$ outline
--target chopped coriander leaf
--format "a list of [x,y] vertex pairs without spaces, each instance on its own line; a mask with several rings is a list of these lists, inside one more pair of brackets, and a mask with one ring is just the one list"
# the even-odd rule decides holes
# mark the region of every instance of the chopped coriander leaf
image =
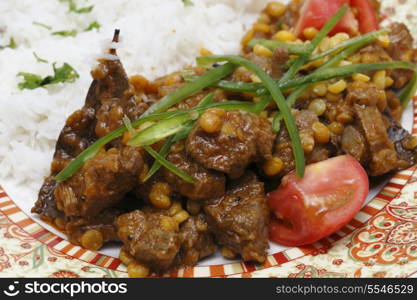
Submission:
[[12,49],[16,49],[17,48],[17,44],[15,42],[13,38],[11,38],[10,41],[9,45],[7,46]]
[[44,28],[48,30],[52,30],[52,26],[47,25],[36,21],[32,22],[33,25],[39,26]]
[[78,32],[74,29],[75,30],[63,31],[56,31],[51,34],[53,35],[57,35],[65,37],[69,37],[72,36],[72,37],[76,36]]
[[50,81],[46,84],[51,84],[63,82],[73,83],[79,76],[75,69],[67,63],[64,63],[62,67],[57,68],[55,63],[53,63],[54,75],[55,76],[48,76],[49,80]]
[[40,76],[36,74],[23,72],[19,72],[17,76],[22,76],[24,80],[18,84],[18,88],[22,90],[25,89],[35,89],[42,86],[43,78]]
[[37,52],[33,52],[33,54],[35,58],[37,61],[37,62],[42,63],[49,63],[48,61],[39,57],[36,53]]
[[0,50],[2,50],[6,48],[15,49],[17,48],[17,44],[15,42],[13,38],[10,38],[10,40],[9,44],[4,46],[0,46]]
[[75,4],[72,3],[74,2],[71,2],[70,7],[70,11],[76,13],[80,14],[85,13],[90,13],[94,7],[92,4],[92,6],[80,8],[78,9]]
[[190,0],[182,0],[182,1],[184,5],[184,6],[189,7],[189,6],[193,6],[195,4]]
[[73,69],[74,68],[65,62],[62,67],[56,67],[56,63],[53,63],[54,76],[48,76],[43,78],[39,75],[31,73],[23,72],[18,73],[17,76],[22,76],[24,80],[18,84],[18,88],[22,90],[25,89],[34,89],[45,86],[51,84],[62,83],[66,82],[71,83],[75,81],[79,76],[77,72]]
[[68,4],[69,12],[72,12],[80,14],[85,13],[89,13],[93,10],[94,6],[94,5],[86,7],[78,8],[77,9],[77,5],[74,0],[60,0],[60,2],[67,2]]
[[83,31],[90,31],[94,29],[95,29],[99,30],[101,26],[101,24],[100,24],[96,21],[93,22],[89,24],[89,26]]

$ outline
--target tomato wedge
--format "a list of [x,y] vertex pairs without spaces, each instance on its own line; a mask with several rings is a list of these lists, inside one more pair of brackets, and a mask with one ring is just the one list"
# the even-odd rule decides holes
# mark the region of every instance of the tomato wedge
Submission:
[[337,231],[353,219],[364,203],[369,191],[369,181],[366,172],[356,159],[347,155],[333,158],[307,166],[305,175],[301,180],[293,172],[284,177],[280,187],[276,190],[268,194],[268,203],[273,215],[269,229],[271,240],[280,244],[288,246],[301,246],[313,243]]
[[[309,27],[313,27],[320,30],[335,13],[345,4],[349,5],[351,0],[306,0],[303,5],[300,12],[300,16],[295,27],[295,33],[297,36],[301,36],[304,29]],[[343,18],[330,34],[331,35],[341,32],[345,32],[351,35],[356,35],[359,29],[358,22],[350,9]]]
[[370,1],[371,0],[351,0],[351,7],[356,8],[357,14],[357,18],[359,21],[359,31],[363,34],[375,31],[379,29],[379,24],[375,9]]

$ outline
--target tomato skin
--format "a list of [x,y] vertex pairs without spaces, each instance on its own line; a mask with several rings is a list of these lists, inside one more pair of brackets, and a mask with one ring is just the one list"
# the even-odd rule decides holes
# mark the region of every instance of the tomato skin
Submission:
[[270,222],[269,229],[271,240],[280,244],[288,246],[304,246],[315,242],[337,231],[353,219],[364,203],[369,191],[369,182],[367,174],[361,165],[351,156],[345,155],[332,158],[325,161],[307,166],[305,176],[301,180],[293,172],[284,177],[280,187],[276,190],[268,194],[268,202],[271,212],[274,216]]
[[[330,18],[339,11],[344,4],[350,5],[350,0],[306,0],[300,11],[300,16],[295,28],[295,34],[300,37],[302,35],[304,28],[313,27],[319,30],[325,25]],[[344,32],[355,36],[358,32],[358,22],[350,9],[342,19],[330,33],[330,36],[340,32]]]
[[364,34],[375,31],[379,29],[379,24],[375,10],[370,1],[371,0],[351,0],[351,6],[357,9],[357,17],[359,21],[359,29],[362,34]]

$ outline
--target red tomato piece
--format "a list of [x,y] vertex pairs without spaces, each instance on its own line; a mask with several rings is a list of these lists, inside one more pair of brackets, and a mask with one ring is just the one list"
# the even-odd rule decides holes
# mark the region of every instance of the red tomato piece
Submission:
[[364,203],[369,191],[369,181],[366,172],[356,159],[347,155],[332,158],[306,167],[305,176],[301,179],[293,172],[284,177],[280,187],[276,190],[268,194],[268,203],[273,215],[269,229],[271,240],[280,244],[288,246],[301,246],[313,243],[337,231],[353,219]]
[[376,12],[374,8],[369,0],[351,0],[351,7],[356,8],[357,12],[357,17],[359,21],[359,29],[362,34],[364,34],[375,31],[379,29],[379,23],[377,17]]
[[[313,27],[319,30],[325,25],[330,18],[338,12],[343,5],[350,4],[350,0],[306,0],[301,9],[300,16],[295,28],[295,33],[297,36],[301,36],[305,28]],[[358,22],[350,9],[335,28],[331,31],[330,36],[340,32],[344,32],[355,36],[358,32]]]

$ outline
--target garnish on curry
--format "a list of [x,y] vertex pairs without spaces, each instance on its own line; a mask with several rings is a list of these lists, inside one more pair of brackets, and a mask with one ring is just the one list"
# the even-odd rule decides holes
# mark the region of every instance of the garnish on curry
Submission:
[[[241,55],[213,55],[203,48],[196,65],[152,81],[138,75],[127,77],[115,49],[111,49],[92,72],[93,80],[83,107],[69,116],[57,142],[50,176],[45,179],[33,211],[68,234],[70,241],[92,250],[98,250],[108,241],[120,241],[123,245],[119,256],[132,277],[145,277],[153,272],[160,273],[181,266],[190,266],[219,249],[224,257],[262,263],[266,259],[269,240],[291,246],[305,245],[333,233],[349,222],[361,207],[368,193],[368,176],[373,177],[404,169],[415,164],[417,140],[400,125],[402,114],[417,89],[417,50],[413,49],[413,39],[405,25],[396,23],[386,29],[379,30],[379,3],[373,0],[341,1],[294,0],[287,6],[271,1],[263,11],[258,20],[243,38]],[[120,32],[116,31],[112,42],[117,43]]]

